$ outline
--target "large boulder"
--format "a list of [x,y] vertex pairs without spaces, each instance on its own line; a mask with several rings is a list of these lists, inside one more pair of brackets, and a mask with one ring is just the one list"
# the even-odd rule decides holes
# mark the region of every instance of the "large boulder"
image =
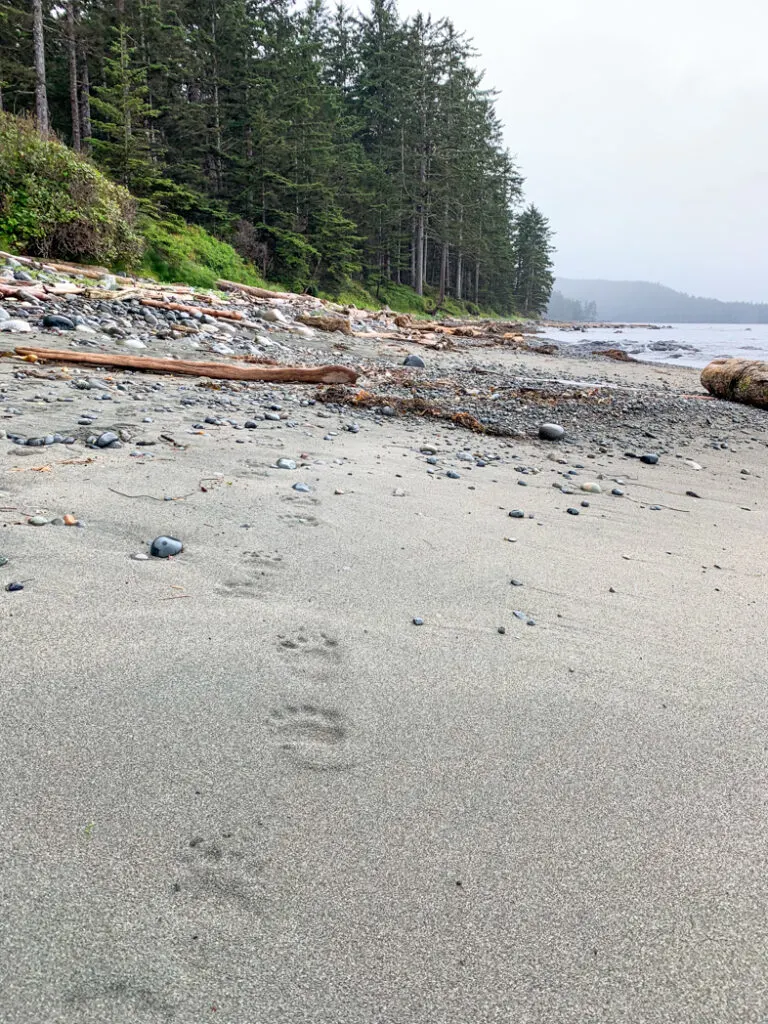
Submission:
[[716,397],[752,405],[768,410],[768,363],[759,361],[731,358],[719,358],[713,360],[702,370],[700,380],[706,390]]

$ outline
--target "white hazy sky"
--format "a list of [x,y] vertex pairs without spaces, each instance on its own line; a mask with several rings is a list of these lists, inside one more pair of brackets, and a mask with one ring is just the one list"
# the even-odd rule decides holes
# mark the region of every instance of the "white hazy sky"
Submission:
[[422,12],[448,17],[475,42],[486,84],[500,90],[497,109],[505,124],[507,142],[526,178],[526,193],[549,218],[556,233],[556,270],[563,276],[657,281],[690,293],[728,299],[768,301],[768,0],[434,0],[399,0],[401,16]]

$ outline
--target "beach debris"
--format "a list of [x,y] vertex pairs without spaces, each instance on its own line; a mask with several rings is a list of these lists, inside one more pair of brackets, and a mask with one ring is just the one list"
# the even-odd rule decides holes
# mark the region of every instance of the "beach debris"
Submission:
[[700,380],[705,389],[715,397],[768,409],[768,362],[731,358],[718,358],[711,361],[701,372]]
[[163,535],[154,539],[150,547],[150,554],[155,557],[162,558],[168,558],[179,554],[183,549],[183,545],[181,541],[175,538]]
[[541,440],[558,441],[563,439],[565,435],[565,429],[558,424],[552,423],[542,423],[538,429],[538,435]]
[[322,331],[331,333],[338,332],[349,335],[353,333],[349,320],[341,317],[324,316],[301,315],[296,318],[298,322],[306,326],[316,328]]
[[[16,347],[15,352],[19,356],[33,355],[38,359],[113,367],[149,372],[246,381],[265,381],[278,383],[353,384],[358,378],[357,371],[349,367],[338,365],[329,365],[313,367],[263,366],[179,360],[106,353],[102,354],[53,349],[27,348]],[[14,321],[2,321],[4,325]]]

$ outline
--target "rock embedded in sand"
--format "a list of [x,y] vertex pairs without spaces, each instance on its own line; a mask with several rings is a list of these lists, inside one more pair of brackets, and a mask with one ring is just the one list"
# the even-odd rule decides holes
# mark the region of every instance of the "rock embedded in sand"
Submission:
[[304,483],[298,482],[293,485],[292,489],[300,493],[311,493],[311,487]]
[[298,467],[295,461],[287,458],[279,458],[276,463],[277,468],[285,470],[294,470]]
[[166,536],[158,536],[152,543],[150,547],[150,554],[155,557],[162,558],[167,558],[179,554],[183,549],[183,545],[181,541],[175,538]]
[[96,447],[103,448],[109,447],[120,441],[118,435],[112,431],[107,431],[96,437],[95,443]]
[[46,328],[53,328],[70,331],[75,329],[75,322],[68,317],[57,314],[48,314],[43,317],[42,326]]
[[585,482],[581,484],[581,490],[588,493],[601,494],[602,490],[598,482]]
[[41,526],[48,525],[49,521],[48,519],[40,515],[36,515],[29,518],[28,521],[29,525],[36,526]]
[[521,519],[525,518],[525,512],[519,509],[515,509],[508,513],[509,517],[517,519]]
[[565,435],[565,429],[560,425],[552,423],[542,423],[538,429],[538,437],[543,440],[554,441],[562,440]]
[[567,508],[567,513],[574,516],[578,516],[580,513],[578,508],[572,507]]
[[402,365],[415,368],[425,368],[426,365],[424,361],[419,355],[411,354],[406,357]]
[[649,465],[656,465],[659,460],[658,454],[652,453],[647,453],[640,456],[640,462]]
[[0,321],[0,331],[14,332],[18,333],[31,332],[32,329],[30,325],[27,321],[19,319],[9,319]]
[[424,624],[424,620],[423,619],[418,617],[414,617],[412,620],[413,625],[418,626],[420,626]]

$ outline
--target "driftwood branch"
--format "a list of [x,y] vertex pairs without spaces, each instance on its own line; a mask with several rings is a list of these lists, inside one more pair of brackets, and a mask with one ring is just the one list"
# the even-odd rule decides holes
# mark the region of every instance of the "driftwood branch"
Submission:
[[298,298],[306,298],[303,296],[299,296],[292,293],[271,291],[270,290],[229,281],[225,279],[220,279],[215,282],[216,288],[225,291],[229,291],[242,292],[248,295],[258,298],[277,298],[281,299]]
[[243,381],[261,381],[281,383],[336,384],[353,384],[359,375],[353,368],[337,365],[330,365],[314,367],[282,366],[244,366],[236,364],[165,359],[128,355],[89,353],[52,349],[17,347],[14,352],[20,357],[31,355],[41,360],[93,365],[102,367],[127,369],[140,371]]

